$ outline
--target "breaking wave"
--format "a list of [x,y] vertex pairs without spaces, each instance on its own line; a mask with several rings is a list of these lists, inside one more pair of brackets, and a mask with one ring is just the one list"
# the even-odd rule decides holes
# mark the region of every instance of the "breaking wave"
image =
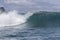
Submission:
[[[6,13],[1,13],[0,16],[0,27],[3,26],[13,26],[17,25],[15,26],[19,25],[20,26],[22,24],[21,28],[22,26],[26,27],[24,25],[28,26],[29,27],[54,27],[52,26],[57,27],[59,27],[60,25],[60,12],[50,12],[42,11],[33,13],[29,12],[23,15],[19,14],[18,13],[18,12],[14,10],[15,11],[11,11]],[[27,22],[28,25],[26,25]]]

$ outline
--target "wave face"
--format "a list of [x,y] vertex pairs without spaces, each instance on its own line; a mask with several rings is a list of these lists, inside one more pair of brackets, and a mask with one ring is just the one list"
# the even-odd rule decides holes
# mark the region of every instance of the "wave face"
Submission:
[[33,27],[54,27],[52,26],[57,27],[55,26],[59,27],[60,25],[60,12],[47,12],[41,11],[43,12],[37,12],[33,14],[35,15],[33,15],[28,19],[28,23]]

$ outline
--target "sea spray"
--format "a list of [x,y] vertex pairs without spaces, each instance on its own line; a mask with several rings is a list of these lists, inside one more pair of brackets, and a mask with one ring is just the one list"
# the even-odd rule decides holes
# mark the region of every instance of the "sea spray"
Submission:
[[6,12],[8,13],[4,12],[6,13],[1,13],[0,16],[0,27],[4,26],[2,27],[7,26],[12,26],[21,24],[26,22],[28,18],[32,15],[34,14],[29,12],[24,15],[19,15],[17,11],[15,9],[14,11]]

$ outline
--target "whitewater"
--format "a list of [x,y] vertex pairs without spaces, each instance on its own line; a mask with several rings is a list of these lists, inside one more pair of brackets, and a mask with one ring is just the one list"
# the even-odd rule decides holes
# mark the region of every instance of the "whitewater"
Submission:
[[33,15],[33,13],[29,12],[24,15],[18,14],[18,11],[14,10],[12,11],[0,13],[0,27],[10,26],[14,26],[22,24],[26,22],[29,17]]

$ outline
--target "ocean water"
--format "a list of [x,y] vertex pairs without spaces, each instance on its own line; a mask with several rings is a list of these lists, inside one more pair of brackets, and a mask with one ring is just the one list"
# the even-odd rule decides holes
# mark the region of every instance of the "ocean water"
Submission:
[[[0,27],[0,40],[60,40],[60,12],[45,12],[45,11],[42,11],[42,12],[36,12],[36,13],[32,13],[32,14],[29,13],[29,14],[27,14],[23,18],[20,18],[20,17],[22,17],[23,15],[21,16],[20,17],[19,16],[13,16],[13,17],[17,17],[13,19],[13,18],[11,20],[13,21],[15,19],[18,18],[20,21],[15,20],[13,23],[11,22],[12,23],[12,26],[9,26],[9,25],[11,25],[11,24],[8,25],[8,26],[6,26],[7,24],[3,24],[4,22],[3,23],[2,22],[0,23],[1,26]],[[20,19],[22,19],[23,21],[21,22],[21,20]],[[15,23],[17,23],[18,25],[16,25]],[[8,19],[5,19],[5,20],[8,20]],[[11,23],[8,21],[9,23]],[[20,24],[18,24],[20,22]],[[15,25],[13,25],[14,23]],[[2,27],[4,25],[4,27]],[[2,26],[1,23],[2,23]],[[7,21],[5,23],[7,22]],[[5,14],[4,14],[5,15]],[[10,14],[9,15],[10,15]],[[2,15],[3,16],[3,15]],[[27,15],[28,15],[28,16]],[[5,16],[6,17],[6,16]],[[4,17],[3,18],[4,18]],[[19,18],[18,18],[19,17]],[[1,21],[1,20],[0,20]],[[4,21],[4,20],[3,20]],[[16,21],[16,22],[15,22]]]

